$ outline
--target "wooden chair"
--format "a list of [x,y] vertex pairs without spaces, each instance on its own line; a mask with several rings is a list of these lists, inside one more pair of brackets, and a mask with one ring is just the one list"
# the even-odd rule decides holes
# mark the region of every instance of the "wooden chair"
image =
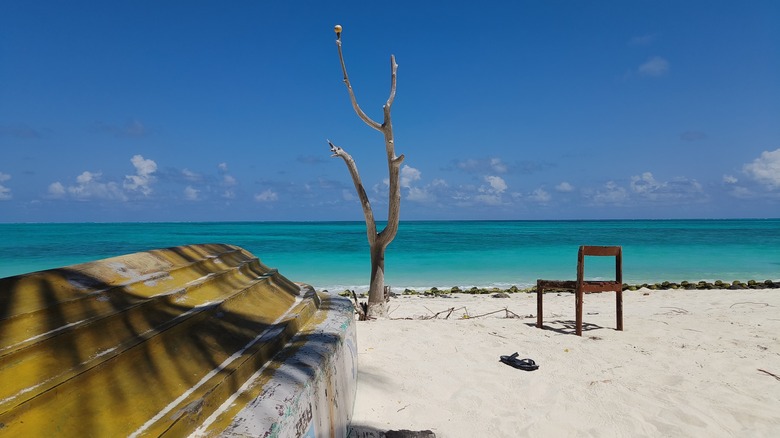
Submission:
[[[542,329],[543,313],[543,294],[545,289],[562,289],[573,290],[575,294],[576,328],[576,335],[581,336],[583,319],[582,315],[583,293],[616,291],[617,330],[623,331],[622,304],[622,246],[580,246],[578,254],[577,281],[537,280],[537,327]],[[584,266],[585,256],[615,256],[615,281],[585,281],[584,276]]]

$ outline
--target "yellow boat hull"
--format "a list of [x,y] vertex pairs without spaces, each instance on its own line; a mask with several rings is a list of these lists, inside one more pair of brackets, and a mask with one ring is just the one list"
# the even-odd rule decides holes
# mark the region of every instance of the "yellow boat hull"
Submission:
[[0,279],[0,436],[196,436],[345,437],[353,409],[357,374],[353,309],[348,299],[314,291],[311,287],[291,282],[240,247],[208,243],[132,254],[68,267]]

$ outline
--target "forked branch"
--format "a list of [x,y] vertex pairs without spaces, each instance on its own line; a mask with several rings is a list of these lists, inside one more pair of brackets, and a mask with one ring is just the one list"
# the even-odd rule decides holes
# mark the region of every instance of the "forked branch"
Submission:
[[[353,108],[361,120],[362,120],[369,126],[379,131],[382,131],[382,125],[376,122],[366,115],[357,102],[357,100],[349,79],[343,55],[341,39],[340,41],[340,34],[336,41],[343,74],[343,80],[347,88]],[[393,89],[391,93],[393,95],[395,94],[394,79],[393,81]],[[392,77],[395,77],[394,73]]]

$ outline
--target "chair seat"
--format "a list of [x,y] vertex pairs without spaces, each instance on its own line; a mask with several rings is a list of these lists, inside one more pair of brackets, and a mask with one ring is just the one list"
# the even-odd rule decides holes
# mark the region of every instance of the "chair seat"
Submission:
[[611,291],[615,291],[619,288],[622,289],[622,283],[614,281],[584,281],[581,286],[582,291],[586,293],[599,292]]

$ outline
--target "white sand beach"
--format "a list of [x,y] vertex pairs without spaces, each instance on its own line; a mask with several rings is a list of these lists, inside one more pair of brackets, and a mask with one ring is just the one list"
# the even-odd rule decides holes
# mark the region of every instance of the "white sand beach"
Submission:
[[[653,291],[624,292],[624,332],[615,331],[615,293],[585,295],[583,337],[574,336],[574,296],[569,293],[545,294],[544,322],[548,329],[536,329],[536,294],[516,293],[509,298],[455,294],[451,298],[401,297],[390,299],[390,318],[423,317],[444,311],[437,319],[394,319],[358,322],[359,378],[351,437],[378,437],[391,430],[431,431],[438,437],[594,436],[599,437],[654,436],[675,437],[780,436],[780,290],[751,290]],[[520,358],[532,358],[540,367],[534,371],[522,371],[501,363],[498,357],[516,352]],[[522,318],[505,318],[506,312],[473,318],[478,315],[506,308]],[[447,319],[443,319],[451,308],[457,309]]]

